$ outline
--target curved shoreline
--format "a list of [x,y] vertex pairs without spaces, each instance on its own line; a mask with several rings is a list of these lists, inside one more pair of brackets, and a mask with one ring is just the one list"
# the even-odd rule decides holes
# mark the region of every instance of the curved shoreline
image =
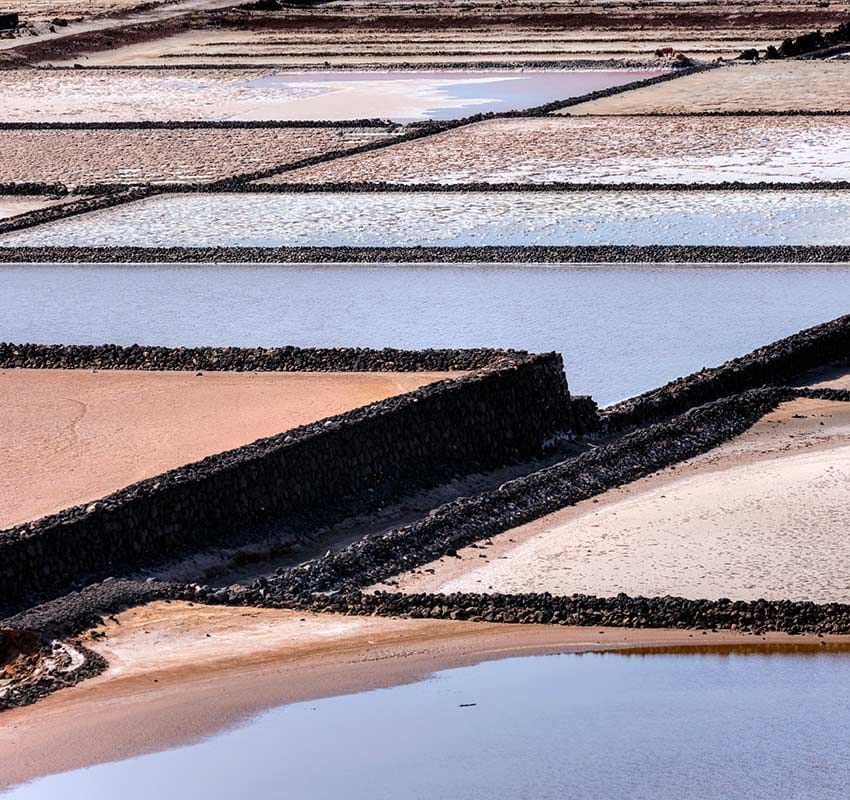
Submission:
[[49,774],[187,744],[220,731],[266,709],[295,702],[352,693],[418,681],[439,670],[468,666],[490,660],[527,655],[635,650],[640,653],[682,652],[720,646],[732,652],[767,646],[769,651],[850,652],[850,636],[813,637],[770,633],[760,637],[740,633],[675,630],[628,630],[509,624],[482,624],[454,621],[340,617],[270,609],[227,608],[160,602],[124,612],[97,632],[107,637],[85,642],[86,646],[108,659],[110,667],[98,677],[49,696],[37,704],[5,713],[0,731],[0,788]]

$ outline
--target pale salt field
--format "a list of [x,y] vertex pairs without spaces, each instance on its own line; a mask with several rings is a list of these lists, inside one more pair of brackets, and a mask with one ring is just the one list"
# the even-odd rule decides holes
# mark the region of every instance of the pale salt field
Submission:
[[3,131],[0,153],[0,183],[24,183],[32,181],[80,186],[102,183],[144,183],[207,182],[265,169],[336,151],[342,151],[387,138],[391,135],[386,127],[319,127],[299,126],[258,128],[104,129],[28,129]]
[[845,314],[850,290],[850,268],[842,266],[662,266],[396,265],[254,265],[0,265],[4,302],[0,310],[0,340],[18,342],[104,343],[179,346],[222,345],[246,346],[499,347],[562,352],[572,392],[592,394],[603,405],[660,385],[671,379],[720,362],[811,325]]
[[498,71],[475,70],[443,72],[417,71],[305,72],[259,69],[184,70],[180,71],[127,69],[104,71],[18,71],[0,75],[0,103],[5,121],[283,120],[335,120],[380,118],[402,123],[430,119],[454,119],[481,112],[519,110],[662,74],[659,70]]
[[838,191],[704,192],[639,191],[603,192],[406,193],[224,194],[159,196],[1,236],[0,246],[275,247],[348,246],[371,247],[391,246],[676,245],[850,245],[850,194]]
[[59,797],[147,800],[152,797],[204,797],[212,800],[258,794],[302,800],[337,796],[349,800],[397,800],[403,787],[403,797],[481,800],[581,797],[596,800],[716,800],[721,797],[754,800],[844,800],[850,759],[850,658],[840,653],[817,653],[817,647],[776,654],[756,648],[748,654],[720,648],[689,655],[572,654],[508,659],[440,672],[419,683],[281,707],[245,721],[241,726],[193,745],[47,777],[10,789],[8,800],[52,800]]
[[801,116],[779,117],[770,116],[647,117],[559,117],[489,120],[440,134],[272,176],[258,183],[368,182],[461,184],[475,182],[500,183],[590,182],[611,183],[717,183],[725,181],[755,182],[834,181],[850,180],[850,117]]

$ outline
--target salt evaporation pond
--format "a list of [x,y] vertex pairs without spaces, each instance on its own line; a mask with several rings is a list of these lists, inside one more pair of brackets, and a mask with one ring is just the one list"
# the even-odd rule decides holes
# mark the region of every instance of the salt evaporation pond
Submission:
[[11,790],[8,800],[40,800],[120,797],[124,800],[181,797],[225,798],[253,796],[284,797],[294,800],[337,797],[349,800],[396,800],[400,797],[505,800],[578,797],[590,800],[739,800],[842,800],[846,797],[850,744],[850,657],[840,653],[838,654],[568,655],[512,659],[438,673],[422,683],[281,707],[195,745],[49,777]]
[[0,76],[0,103],[6,121],[54,121],[239,120],[250,121],[325,120],[380,118],[402,123],[432,119],[443,120],[460,118],[476,113],[526,109],[663,74],[666,70],[397,70],[357,72],[337,71],[297,71],[235,68],[204,70],[187,67],[178,74],[166,69],[119,68],[101,71],[32,72],[7,80]]
[[711,191],[699,192],[641,191],[627,192],[600,192],[398,193],[325,193],[303,194],[208,194],[164,195],[31,228],[0,237],[2,246],[136,246],[155,247],[385,246],[680,245],[850,245],[850,193],[838,191]]
[[503,347],[563,353],[572,391],[592,394],[601,403],[613,402],[829,319],[850,312],[850,268],[843,266],[534,266],[480,265],[306,265],[290,266],[268,265],[0,265],[0,280],[4,301],[0,309],[0,341],[31,342],[144,344],[170,346],[232,345],[237,346]]

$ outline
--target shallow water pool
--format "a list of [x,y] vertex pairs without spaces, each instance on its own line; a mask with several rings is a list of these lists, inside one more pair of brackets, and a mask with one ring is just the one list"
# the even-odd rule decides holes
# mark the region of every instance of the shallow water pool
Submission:
[[850,268],[843,266],[530,266],[477,264],[473,265],[323,265],[319,266],[239,265],[0,265],[0,279],[4,300],[0,308],[0,341],[31,342],[144,344],[172,346],[228,345],[237,346],[501,347],[562,352],[572,391],[592,394],[601,403],[613,402],[706,366],[713,365],[803,328],[850,312]]
[[225,798],[250,796],[379,800],[449,798],[460,800],[508,800],[576,797],[585,800],[777,800],[837,800],[845,798],[850,757],[850,657],[841,654],[715,655],[569,655],[511,659],[438,673],[421,683],[282,707],[196,745],[49,777],[10,791],[9,800],[34,800],[120,797],[124,800],[182,797]]
[[5,121],[55,121],[236,120],[253,121],[387,119],[401,123],[434,119],[456,119],[482,112],[521,110],[660,75],[665,70],[469,70],[305,71],[229,68],[206,70],[188,67],[177,72],[171,70],[122,68],[85,71],[27,72],[7,79],[0,75],[0,103]]

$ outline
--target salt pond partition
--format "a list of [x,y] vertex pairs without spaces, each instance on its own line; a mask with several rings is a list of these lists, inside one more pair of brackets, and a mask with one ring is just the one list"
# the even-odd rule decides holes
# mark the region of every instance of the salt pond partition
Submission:
[[169,345],[297,346],[506,347],[563,353],[571,389],[577,393],[592,393],[600,403],[609,403],[734,356],[809,326],[850,312],[850,267],[838,266],[544,266],[475,264],[471,265],[289,265],[0,265],[0,341]]
[[8,800],[52,800],[56,798],[205,798],[209,800],[256,796],[293,799],[396,800],[400,798],[454,798],[492,800],[587,798],[594,800],[744,800],[845,800],[850,759],[850,656],[841,653],[736,655],[721,651],[704,655],[568,655],[504,660],[440,673],[421,683],[282,707],[195,745],[49,777],[11,790]]
[[432,246],[683,245],[850,245],[850,192],[828,191],[745,191],[523,192],[467,193],[462,192],[259,194],[238,193],[163,195],[1,236],[0,246],[270,247],[275,246]]

